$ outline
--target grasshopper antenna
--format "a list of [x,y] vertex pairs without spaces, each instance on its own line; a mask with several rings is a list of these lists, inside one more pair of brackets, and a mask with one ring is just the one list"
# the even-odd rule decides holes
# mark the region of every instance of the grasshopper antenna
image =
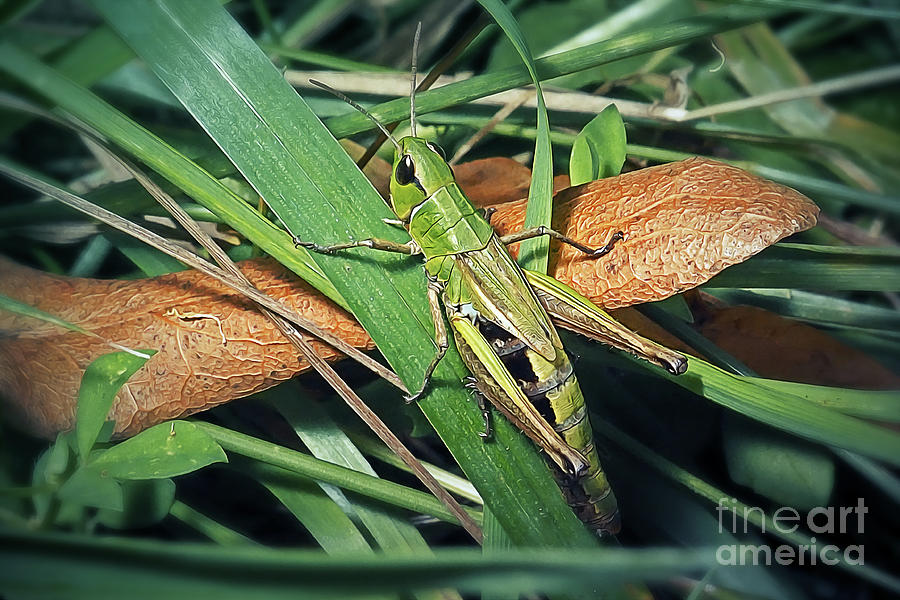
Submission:
[[412,138],[416,136],[415,109],[416,80],[417,70],[417,56],[422,24],[421,21],[418,22],[414,38],[411,63],[411,82],[410,105],[410,126]]
[[309,79],[310,83],[332,94],[347,103],[372,121],[378,128],[391,142],[398,151],[400,150],[400,145],[387,128],[380,122],[369,112],[356,102],[341,92],[317,80]]

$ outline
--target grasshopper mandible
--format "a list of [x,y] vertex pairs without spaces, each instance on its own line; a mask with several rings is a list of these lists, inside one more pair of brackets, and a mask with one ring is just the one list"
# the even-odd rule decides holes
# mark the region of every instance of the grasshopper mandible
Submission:
[[575,290],[546,275],[521,269],[507,252],[506,245],[546,234],[583,252],[586,257],[597,258],[610,252],[623,235],[616,231],[602,248],[589,248],[549,228],[539,227],[500,237],[460,189],[439,147],[415,135],[415,68],[410,101],[411,135],[398,140],[371,114],[343,94],[318,81],[311,82],[336,95],[371,119],[395,147],[389,204],[397,218],[387,222],[406,229],[412,240],[403,244],[374,238],[330,245],[295,240],[298,245],[327,254],[350,248],[363,247],[424,257],[429,302],[438,350],[426,369],[421,390],[407,397],[411,403],[425,394],[433,372],[449,347],[448,324],[463,360],[472,375],[471,383],[486,424],[482,437],[490,436],[490,415],[485,398],[542,449],[555,467],[554,473],[570,506],[584,523],[599,534],[615,534],[620,526],[616,500],[601,466],[594,443],[584,398],[551,316],[561,326],[661,365],[673,374],[683,373],[688,365],[684,356],[629,331]]

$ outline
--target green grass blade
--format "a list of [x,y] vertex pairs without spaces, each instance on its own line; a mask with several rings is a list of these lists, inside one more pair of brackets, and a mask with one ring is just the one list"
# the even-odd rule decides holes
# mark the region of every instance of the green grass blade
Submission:
[[[537,134],[528,203],[524,225],[526,229],[541,226],[550,226],[552,214],[552,184],[553,176],[552,153],[549,131],[549,121],[539,78],[536,69],[534,58],[516,21],[509,9],[499,0],[478,0],[483,8],[490,13],[512,43],[524,63],[535,89],[537,104]],[[522,242],[518,262],[522,267],[543,273],[547,273],[549,246],[549,237],[542,236]]]
[[[391,214],[370,184],[265,56],[216,2],[165,2],[124,6],[117,2],[96,1],[95,5],[190,111],[293,233],[303,239],[324,243],[378,237],[403,241],[397,230],[381,222]],[[477,434],[482,425],[479,411],[459,383],[468,374],[457,355],[446,356],[436,373],[432,390],[420,405],[465,472],[519,544],[589,546],[597,543],[568,509],[548,469],[533,447],[507,423],[498,424],[494,443],[483,444]],[[431,338],[432,326],[425,299],[425,285],[418,262],[400,257],[352,251],[339,256],[314,258],[374,340],[386,358],[412,390],[416,388],[436,347]]]
[[[351,441],[316,403],[304,403],[294,394],[281,392],[281,388],[273,391],[276,409],[282,414],[306,446],[317,458],[377,477],[376,472]],[[412,525],[383,510],[379,507],[356,501],[351,508],[355,512],[382,549],[387,552],[412,554],[430,551],[426,542]]]
[[176,500],[170,508],[170,515],[203,535],[214,542],[223,546],[246,545],[253,545],[255,541],[225,526],[199,511],[188,505]]
[[659,550],[585,550],[577,552],[555,550],[509,552],[485,557],[477,550],[444,550],[431,557],[328,557],[319,552],[249,547],[219,547],[197,544],[174,544],[140,539],[106,538],[1,530],[0,535],[0,559],[5,567],[0,574],[0,587],[15,597],[117,598],[121,598],[123,588],[133,600],[167,597],[204,597],[225,600],[264,596],[269,599],[324,598],[357,598],[379,593],[454,587],[474,595],[482,592],[531,593],[583,592],[592,594],[626,582],[646,579],[657,580],[714,566],[714,550],[669,549]]
[[705,291],[731,304],[749,304],[770,310],[782,315],[824,325],[871,329],[885,331],[900,331],[900,311],[890,309],[873,305],[800,290],[769,289],[711,288],[706,286]]
[[900,291],[900,254],[894,249],[852,247],[831,247],[782,243],[767,249],[746,262],[730,267],[714,277],[706,285],[716,288],[730,287],[747,288],[797,288],[809,290],[827,290]]
[[96,335],[91,332],[75,324],[69,322],[56,316],[14,299],[0,293],[0,310],[7,311],[25,317],[38,320],[55,325],[63,329],[88,335]]
[[[302,453],[231,430],[207,423],[196,422],[195,425],[210,435],[227,451],[277,467],[281,468],[311,479],[332,484],[346,490],[405,509],[429,515],[447,522],[454,522],[454,517],[431,495],[362,473],[323,461]],[[473,518],[479,519],[480,515],[472,511]]]
[[817,387],[732,375],[698,358],[690,357],[688,371],[680,376],[663,375],[682,386],[719,404],[753,419],[802,437],[828,445],[842,448],[881,460],[892,465],[900,465],[900,434],[809,401],[801,395],[805,389],[812,394],[820,393]]
[[333,554],[351,553],[372,554],[372,550],[365,538],[353,522],[323,490],[316,482],[299,477],[290,471],[255,461],[241,461],[240,470],[255,479],[275,496],[307,530],[326,553]]
[[[69,47],[53,61],[53,66],[72,81],[82,85],[89,86],[124,64],[134,56],[128,48],[107,26],[100,26],[89,32]],[[31,117],[24,115],[0,120],[0,139],[4,139],[29,121]]]

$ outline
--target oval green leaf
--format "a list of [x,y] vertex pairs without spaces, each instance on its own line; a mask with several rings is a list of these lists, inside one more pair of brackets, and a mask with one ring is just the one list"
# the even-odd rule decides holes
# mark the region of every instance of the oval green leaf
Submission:
[[193,424],[185,421],[171,421],[147,429],[136,436],[108,449],[88,465],[89,469],[99,471],[105,477],[130,480],[169,478],[194,471],[216,462],[227,462],[227,458],[223,450],[210,436]]
[[620,114],[615,105],[611,104],[604,109],[586,125],[576,137],[571,150],[569,172],[572,187],[597,179],[618,175],[624,163],[626,151],[626,137],[624,125]]

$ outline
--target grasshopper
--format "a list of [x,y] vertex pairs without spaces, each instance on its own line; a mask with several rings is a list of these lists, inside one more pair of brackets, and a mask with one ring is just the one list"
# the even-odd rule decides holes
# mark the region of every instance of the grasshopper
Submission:
[[330,245],[297,240],[296,244],[326,255],[357,246],[424,257],[428,297],[438,350],[426,368],[421,389],[406,398],[412,403],[426,392],[433,372],[449,347],[448,322],[454,341],[472,377],[470,383],[484,419],[483,437],[490,436],[490,414],[485,399],[537,444],[547,455],[567,502],[586,525],[600,535],[618,533],[620,522],[618,507],[595,448],[584,398],[551,316],[562,327],[647,359],[678,375],[688,367],[685,357],[625,328],[575,290],[546,275],[520,268],[507,251],[506,245],[546,234],[581,251],[586,257],[597,258],[611,252],[623,233],[615,232],[605,246],[591,249],[545,226],[499,237],[483,214],[476,209],[461,190],[439,147],[415,135],[415,72],[413,68],[413,93],[410,100],[411,135],[398,140],[371,114],[343,94],[317,81],[311,82],[336,95],[371,119],[393,144],[396,151],[391,175],[389,204],[397,218],[386,222],[406,229],[412,240],[405,244],[374,238]]

